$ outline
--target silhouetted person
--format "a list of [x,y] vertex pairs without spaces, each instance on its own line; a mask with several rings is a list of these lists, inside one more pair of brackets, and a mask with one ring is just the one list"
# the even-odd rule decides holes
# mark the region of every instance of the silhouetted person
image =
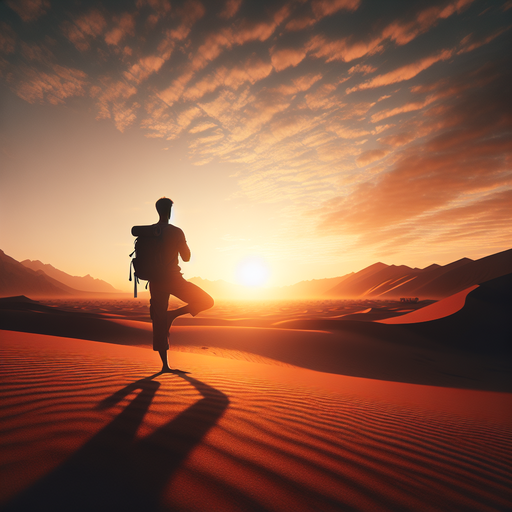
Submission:
[[[178,255],[185,262],[189,262],[191,254],[184,235],[181,229],[169,223],[173,201],[165,197],[156,201],[156,208],[160,218],[156,226],[161,227],[164,246],[165,268],[161,275],[149,281],[150,298],[150,311],[153,327],[153,349],[159,352],[163,365],[162,371],[166,372],[171,371],[167,359],[167,352],[169,348],[169,331],[173,321],[176,317],[190,313],[193,317],[200,312],[211,308],[214,304],[213,298],[196,285],[185,280],[182,276],[178,262]],[[168,302],[171,294],[187,304],[179,309],[168,311]]]

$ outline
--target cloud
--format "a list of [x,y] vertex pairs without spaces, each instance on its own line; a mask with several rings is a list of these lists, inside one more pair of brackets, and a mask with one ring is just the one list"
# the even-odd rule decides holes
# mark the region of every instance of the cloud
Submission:
[[358,90],[362,90],[374,88],[392,84],[408,80],[416,76],[421,72],[438,62],[447,60],[451,58],[453,54],[453,50],[442,50],[442,51],[434,55],[429,56],[412,63],[406,65],[384,74],[379,75],[368,81],[357,85],[357,86],[347,89],[347,94]]
[[460,13],[468,7],[475,0],[457,0],[448,3],[444,2],[438,5],[430,6],[418,12],[412,19],[402,20],[397,20],[389,24],[382,32],[382,39],[389,39],[400,45],[405,45],[420,35],[426,32],[437,24],[440,20],[445,19],[456,13]]
[[136,120],[136,111],[141,107],[137,102],[127,103],[128,99],[137,93],[137,89],[123,81],[118,81],[101,86],[95,86],[91,87],[90,93],[96,102],[96,106],[98,110],[97,119],[112,119],[117,129],[122,132]]
[[67,38],[73,43],[78,50],[85,51],[89,49],[90,45],[90,40],[94,39],[102,34],[107,24],[102,14],[97,10],[91,10],[90,12],[77,18],[73,22],[66,21],[62,23],[61,28],[64,35]]
[[288,4],[284,4],[271,15],[269,20],[261,22],[250,21],[246,19],[242,21],[238,27],[233,32],[233,40],[236,44],[241,45],[245,44],[246,42],[259,40],[260,41],[266,41],[274,32],[279,25],[289,16],[290,8]]
[[359,6],[362,0],[313,0],[311,3],[312,10],[317,20],[324,17],[329,16],[343,9],[350,11],[355,11]]
[[137,117],[136,112],[140,106],[136,101],[129,106],[125,104],[119,103],[114,104],[111,109],[112,113],[112,117],[115,125],[118,130],[122,133],[130,126],[131,126]]
[[273,67],[276,71],[280,71],[287,68],[291,66],[295,67],[304,59],[306,55],[305,51],[301,49],[287,48],[288,49],[271,50],[271,59]]
[[359,167],[365,166],[383,158],[390,153],[390,149],[374,149],[372,150],[368,150],[364,152],[356,158],[356,162]]
[[349,62],[355,59],[372,54],[379,50],[382,39],[375,38],[365,42],[363,41],[354,42],[349,38],[339,40],[329,41],[325,36],[317,34],[311,38],[305,46],[305,50],[314,57],[319,58],[325,58],[326,62],[339,61]]
[[460,50],[456,53],[460,54],[472,51],[491,42],[498,37],[509,30],[510,30],[510,26],[505,28],[500,28],[485,36],[476,36],[473,33],[469,34],[462,39],[460,43]]
[[222,11],[220,12],[219,17],[224,19],[228,19],[233,17],[238,11],[242,2],[242,0],[226,0],[226,2]]
[[231,136],[232,140],[240,143],[256,133],[278,113],[287,109],[290,104],[287,100],[276,96],[264,94],[253,101],[246,106],[241,113],[242,118],[238,125],[231,131]]
[[14,52],[16,47],[16,34],[10,25],[4,23],[0,23],[0,54],[10,54]]
[[218,126],[214,123],[210,122],[205,122],[197,125],[192,128],[188,129],[190,133],[200,133],[215,127]]
[[176,11],[179,18],[181,18],[181,22],[178,28],[170,31],[171,38],[182,41],[189,35],[191,29],[196,22],[203,17],[205,13],[205,9],[202,3],[197,0],[186,0],[183,6]]
[[363,137],[367,137],[370,133],[368,130],[357,128],[341,125],[331,124],[327,124],[326,127],[328,130],[334,132],[339,138],[348,139],[355,139]]
[[326,62],[337,61],[349,62],[356,59],[383,51],[383,44],[389,40],[400,46],[407,44],[420,35],[425,33],[436,25],[440,20],[448,17],[455,13],[460,13],[470,5],[474,0],[458,0],[435,6],[431,6],[419,11],[414,15],[405,19],[397,19],[390,23],[379,32],[372,32],[358,41],[354,35],[336,40],[330,40],[319,34],[314,35],[305,46],[305,50],[313,56],[319,58],[325,58]]
[[223,66],[215,70],[215,72],[208,75],[186,89],[183,93],[184,100],[196,100],[201,98],[206,94],[215,91],[218,87],[223,86],[236,90],[244,83],[248,83],[252,84],[268,76],[272,70],[272,64],[263,61],[255,56],[252,56],[241,65],[228,68]]
[[17,13],[24,22],[30,22],[35,20],[46,13],[50,9],[51,5],[49,0],[7,0],[6,4]]
[[406,113],[415,111],[420,110],[431,104],[433,102],[438,98],[436,95],[431,95],[421,101],[409,102],[399,107],[392,109],[382,110],[379,112],[372,115],[371,118],[372,122],[375,123],[388,118],[402,113]]
[[342,10],[353,11],[357,10],[361,3],[361,0],[313,0],[309,5],[312,12],[290,19],[284,28],[289,31],[298,31],[313,25],[325,17],[332,15]]
[[311,128],[311,119],[305,115],[297,114],[293,114],[271,122],[269,126],[269,130],[275,140],[272,142],[280,141],[288,137],[291,137]]
[[134,36],[135,24],[134,16],[128,13],[125,13],[119,17],[116,17],[115,20],[116,26],[108,32],[105,36],[105,42],[110,45],[118,45],[121,40],[127,35]]
[[123,73],[126,79],[133,81],[136,85],[147,79],[151,74],[156,72],[160,70],[165,61],[162,57],[150,55],[150,56],[143,57],[136,63],[131,66],[129,70]]
[[[383,243],[384,238],[390,246],[401,244],[399,238],[420,229],[434,235],[440,228],[435,218],[448,218],[452,210],[468,226],[470,212],[480,211],[482,216],[490,196],[509,197],[512,186],[510,163],[512,156],[512,106],[508,88],[511,73],[504,74],[498,69],[506,69],[507,64],[501,62],[501,68],[484,67],[476,73],[459,77],[458,82],[471,85],[465,88],[445,83],[445,88],[459,91],[456,95],[444,96],[442,107],[433,106],[422,115],[423,130],[431,136],[421,145],[410,145],[393,156],[394,164],[379,175],[357,185],[350,194],[334,199],[325,205],[321,227],[323,231],[359,235],[362,244]],[[499,228],[488,223],[491,238],[499,236]],[[397,134],[396,138],[388,137],[387,142],[398,145],[400,138]],[[488,221],[502,214],[488,212]],[[363,160],[369,153],[363,153],[357,160]],[[395,235],[391,235],[389,229],[396,229]],[[383,229],[387,236],[381,237]],[[469,231],[465,236],[472,237]]]
[[358,64],[358,65],[351,67],[348,71],[349,74],[360,73],[365,74],[363,75],[369,74],[375,72],[377,68],[367,64]]
[[407,132],[401,132],[377,139],[383,144],[389,145],[395,147],[399,147],[404,145],[410,142],[416,138],[416,133],[411,130]]
[[[225,49],[229,49],[236,45],[242,45],[248,42],[257,40],[264,41],[270,37],[277,27],[288,15],[289,7],[285,5],[272,14],[269,20],[262,22],[249,21],[245,19],[235,26],[237,28],[226,27],[207,35],[203,44],[200,45],[190,60],[190,64],[186,66],[180,77],[174,80],[172,84],[164,90],[159,92],[158,96],[170,106],[181,98],[188,84],[197,72],[205,68],[209,63],[217,58]],[[194,93],[189,93],[194,97],[201,98],[201,90],[208,92],[215,90],[216,86],[203,83]]]
[[312,86],[315,83],[323,78],[321,74],[308,73],[308,74],[292,79],[290,84],[287,80],[287,83],[275,87],[271,90],[279,94],[288,95],[294,95],[299,92],[303,92],[309,90]]
[[[14,30],[0,30],[0,68],[10,87],[28,101],[62,103],[68,98],[83,96],[79,108],[96,110],[97,119],[108,119],[121,131],[137,126],[145,136],[177,141],[171,147],[164,139],[160,145],[186,150],[192,163],[204,165],[213,161],[235,167],[239,194],[255,201],[288,201],[286,208],[292,218],[299,205],[323,203],[322,232],[341,239],[340,234],[367,241],[406,243],[428,232],[428,224],[420,228],[417,220],[439,216],[460,207],[461,216],[507,186],[503,161],[508,158],[505,122],[492,108],[477,124],[467,111],[483,108],[477,86],[491,95],[498,76],[496,69],[460,80],[451,78],[457,69],[473,67],[485,52],[467,53],[485,45],[488,61],[495,62],[497,47],[505,54],[505,22],[501,6],[483,11],[469,1],[444,0],[390,3],[383,16],[359,0],[280,0],[255,7],[245,0],[201,1],[135,0],[129,8],[113,9],[108,3],[81,11],[76,7],[50,11],[54,23],[50,28],[49,15],[38,21],[34,37],[21,39]],[[53,67],[71,58],[78,74]],[[22,25],[13,12],[9,14],[13,28]],[[503,113],[508,110],[506,98],[501,97]],[[470,96],[474,99],[462,109],[460,105]],[[62,34],[81,52],[77,52],[64,40]],[[428,236],[449,236],[444,230]],[[492,129],[485,119],[494,119]]]
[[205,41],[198,49],[192,59],[191,68],[196,71],[204,68],[206,64],[217,58],[225,49],[229,49],[236,45],[242,45],[251,41],[266,41],[274,32],[277,27],[289,15],[289,8],[286,4],[280,8],[266,21],[250,21],[245,19],[238,23],[233,27],[226,27],[221,29],[217,32],[212,32],[207,36]]
[[322,84],[321,86],[317,87],[315,91],[309,93],[305,96],[305,100],[309,108],[313,110],[323,109],[327,109],[331,108],[338,103],[337,99],[333,97],[333,93],[337,88],[336,84]]
[[45,44],[29,43],[22,41],[20,43],[20,53],[26,61],[32,61],[50,66],[56,61],[55,57],[52,51]]
[[16,92],[19,97],[30,103],[40,103],[47,102],[55,105],[64,103],[65,99],[75,96],[81,96],[85,95],[87,82],[87,76],[83,71],[71,68],[66,68],[62,66],[55,64],[50,72],[39,72],[30,69],[26,70],[26,79],[17,87]]
[[308,27],[315,24],[317,20],[311,15],[305,15],[305,16],[293,18],[286,23],[285,29],[289,31],[298,31]]

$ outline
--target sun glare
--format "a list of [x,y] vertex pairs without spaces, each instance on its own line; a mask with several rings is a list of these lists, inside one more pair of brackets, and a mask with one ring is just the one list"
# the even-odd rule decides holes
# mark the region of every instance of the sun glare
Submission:
[[265,261],[259,257],[250,257],[242,260],[238,265],[236,271],[236,279],[238,283],[247,286],[256,287],[265,285],[267,283],[269,276],[269,270]]

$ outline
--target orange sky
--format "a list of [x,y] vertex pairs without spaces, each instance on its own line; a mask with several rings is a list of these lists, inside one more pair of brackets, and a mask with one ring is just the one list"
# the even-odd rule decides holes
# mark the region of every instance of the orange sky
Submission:
[[511,1],[464,0],[383,2],[375,0],[251,1],[147,0],[73,3],[53,0],[8,0],[0,4],[0,248],[16,259],[38,259],[76,276],[90,274],[129,291],[128,265],[133,243],[131,225],[156,222],[155,201],[163,195],[174,199],[173,222],[184,229],[193,253],[192,262],[181,265],[185,276],[235,282],[243,278],[242,262],[259,262],[268,273],[267,285],[286,285],[302,280],[342,275],[378,261],[422,267],[434,263],[444,264],[464,256],[476,258],[512,247],[512,216]]

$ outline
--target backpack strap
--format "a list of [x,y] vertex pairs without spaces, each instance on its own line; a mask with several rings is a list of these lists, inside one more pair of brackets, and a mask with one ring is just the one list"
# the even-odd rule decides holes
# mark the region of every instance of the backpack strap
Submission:
[[[133,256],[135,253],[135,249],[129,256],[131,259],[129,269],[129,281],[132,281],[132,274],[133,260]],[[138,297],[137,296],[137,287],[136,283],[137,279],[135,275],[134,277],[134,298]]]

